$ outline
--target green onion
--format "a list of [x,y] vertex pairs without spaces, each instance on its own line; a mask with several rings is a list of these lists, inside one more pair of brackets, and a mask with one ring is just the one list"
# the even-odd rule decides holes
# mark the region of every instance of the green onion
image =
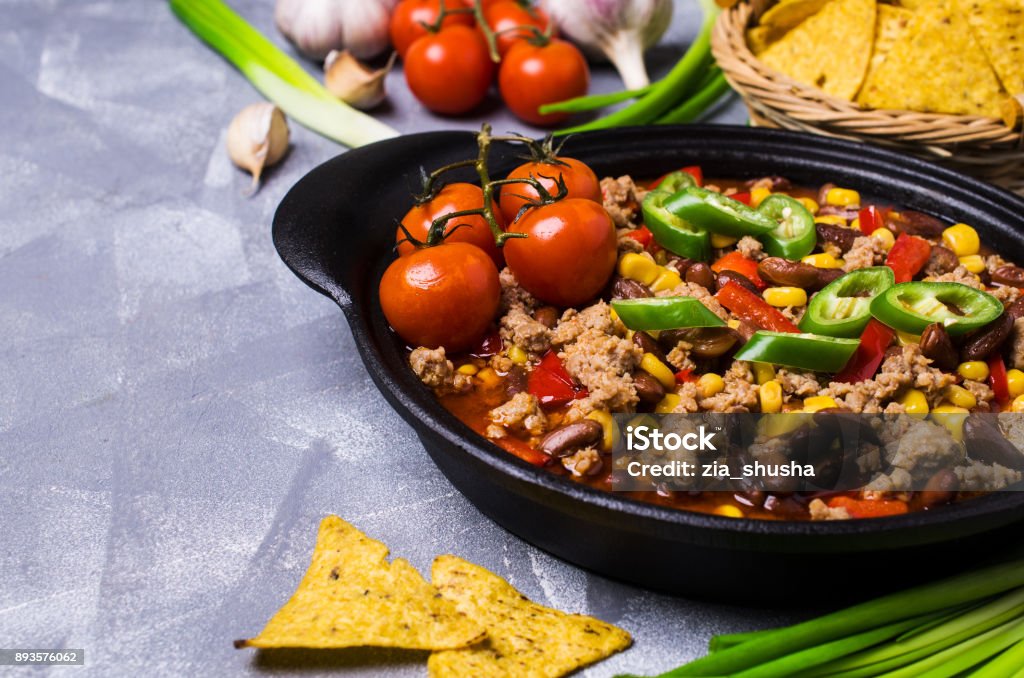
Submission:
[[876,675],[880,678],[951,678],[1021,641],[1024,640],[1024,621],[1018,618],[898,670]]
[[970,674],[970,678],[1024,678],[1024,641],[1020,641],[989,662]]
[[236,66],[257,89],[275,103],[291,118],[312,130],[340,143],[354,147],[397,136],[397,131],[341,102],[300,66],[220,0],[170,0],[171,9],[193,32]]
[[720,70],[716,68],[714,74],[707,83],[701,86],[698,92],[655,121],[656,124],[681,124],[691,122],[699,118],[709,107],[730,90],[730,85]]
[[538,110],[541,114],[558,113],[562,112],[571,113],[584,112],[606,107],[630,100],[639,98],[649,93],[657,84],[652,84],[642,88],[610,93],[605,93],[581,96],[563,101],[540,106]]

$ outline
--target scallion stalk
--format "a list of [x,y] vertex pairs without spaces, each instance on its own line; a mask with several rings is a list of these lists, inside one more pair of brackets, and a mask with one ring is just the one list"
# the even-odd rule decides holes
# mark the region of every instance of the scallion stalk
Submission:
[[970,674],[970,678],[1024,678],[1024,641],[1020,641]]
[[586,95],[563,101],[540,106],[538,110],[541,114],[560,113],[572,113],[585,112],[602,108],[645,96],[655,87],[657,82],[642,88],[631,90],[625,90],[617,92]]
[[874,674],[880,678],[952,678],[1010,647],[1024,639],[1024,620],[1016,619],[986,632],[982,633],[919,661],[888,673]]
[[730,90],[730,85],[719,69],[707,83],[702,86],[698,92],[661,117],[656,120],[656,124],[680,124],[692,122],[697,119],[714,103]]

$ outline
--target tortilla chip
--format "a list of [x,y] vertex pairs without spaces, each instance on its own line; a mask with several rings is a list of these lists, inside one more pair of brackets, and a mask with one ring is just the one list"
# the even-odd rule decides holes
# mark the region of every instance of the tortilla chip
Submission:
[[780,31],[785,32],[797,26],[807,19],[819,12],[831,0],[783,0],[769,9],[760,17],[759,24]]
[[916,11],[903,37],[891,50],[883,61],[868,77],[858,98],[859,103],[872,108],[909,110],[953,114],[999,116],[1001,103],[1006,99],[995,74],[973,37],[964,14],[941,4],[933,4]]
[[321,523],[311,564],[293,596],[271,619],[259,635],[250,640],[237,642],[236,647],[279,648],[338,648],[368,646],[426,650],[459,648],[478,641],[485,635],[485,629],[445,599],[404,559],[396,559],[389,565],[386,559],[390,550],[383,544],[370,538],[337,516],[328,516]]
[[445,599],[454,602],[463,613],[482,622],[488,628],[488,639],[467,649],[434,652],[428,660],[429,675],[435,678],[448,677],[561,676],[605,658],[629,646],[633,641],[626,631],[591,617],[560,612],[531,602],[503,579],[478,566],[451,555],[436,557],[432,570],[433,582]]
[[769,47],[777,38],[773,37],[772,28],[765,26],[757,26],[746,31],[746,37],[747,43],[754,55],[759,55]]
[[1011,129],[1015,129],[1018,123],[1024,115],[1024,94],[1018,94],[1009,98],[1003,103],[1001,111],[1004,123]]
[[877,14],[875,42],[867,78],[870,79],[871,75],[884,61],[893,48],[905,36],[914,12],[906,9],[889,5],[878,5]]
[[1024,93],[1024,3],[993,0],[978,1],[970,0],[962,3],[975,38],[980,45],[1006,91],[1012,94]]
[[874,0],[833,0],[819,12],[788,32],[783,38],[769,47],[760,57],[765,64],[801,82],[817,87],[830,95],[849,100],[855,96],[863,83],[871,55],[876,19],[876,4]]

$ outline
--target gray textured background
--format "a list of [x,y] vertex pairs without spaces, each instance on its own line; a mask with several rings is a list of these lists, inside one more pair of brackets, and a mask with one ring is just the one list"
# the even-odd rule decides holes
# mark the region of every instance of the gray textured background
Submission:
[[[425,675],[422,655],[372,652],[259,654],[231,649],[231,639],[254,634],[291,592],[308,563],[317,523],[324,514],[339,513],[426,572],[435,554],[453,552],[498,572],[535,600],[567,610],[588,612],[631,630],[635,647],[588,673],[661,671],[701,653],[710,634],[781,622],[784,614],[714,606],[659,596],[587,574],[532,548],[484,518],[459,495],[433,466],[411,431],[378,395],[360,363],[341,315],[331,303],[307,289],[280,262],[271,244],[269,220],[283,193],[305,172],[344,149],[294,125],[292,153],[253,198],[243,196],[249,180],[230,165],[223,148],[225,127],[235,111],[261,98],[237,73],[184,29],[158,0],[0,0],[0,526],[0,647],[83,647],[90,675],[310,674],[348,665],[347,675]],[[453,121],[434,118],[411,101],[398,75],[386,120],[404,132],[452,127],[474,128],[486,116],[500,129],[522,128],[491,105],[480,118]],[[680,0],[674,29],[652,59],[661,73],[696,30],[695,2]],[[272,36],[270,0],[232,3]],[[734,101],[715,119],[742,123],[746,117]],[[594,89],[615,89],[615,76],[598,69]]]

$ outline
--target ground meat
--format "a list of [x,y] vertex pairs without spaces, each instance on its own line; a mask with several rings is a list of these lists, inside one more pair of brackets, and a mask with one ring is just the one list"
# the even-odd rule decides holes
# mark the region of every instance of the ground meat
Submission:
[[514,308],[518,308],[527,313],[532,313],[540,304],[530,293],[520,287],[510,269],[506,267],[500,273],[499,277],[501,288],[501,310],[503,314]]
[[699,391],[698,385],[694,382],[684,382],[678,387],[676,392],[681,401],[672,409],[672,413],[696,413],[700,408],[698,403]]
[[696,366],[693,360],[690,359],[689,353],[692,348],[692,344],[684,341],[679,341],[669,352],[666,356],[668,363],[678,371],[688,369],[693,370]]
[[708,289],[698,284],[690,282],[684,282],[670,290],[663,290],[656,293],[656,296],[663,297],[683,296],[695,298],[702,302],[705,306],[721,319],[725,320],[729,320],[729,314],[714,297]]
[[500,320],[500,335],[507,344],[515,345],[533,354],[540,354],[544,352],[550,347],[551,339],[551,330],[541,323],[537,321],[520,307],[514,307]]
[[567,344],[559,355],[569,373],[587,388],[591,400],[595,406],[601,409],[620,411],[631,409],[638,400],[631,374],[642,358],[642,351],[631,341],[593,329],[586,329],[572,344]]
[[736,244],[736,249],[745,257],[758,261],[762,260],[767,256],[763,249],[762,243],[756,239],[750,236],[743,236]]
[[647,191],[637,186],[630,176],[623,176],[616,179],[608,177],[601,180],[601,188],[603,200],[603,204],[617,227],[635,226],[641,203]]
[[842,249],[834,243],[827,241],[822,241],[820,244],[823,253],[828,254],[837,259],[842,259],[843,255]]
[[616,229],[617,239],[617,249],[620,256],[626,253],[639,253],[644,252],[644,247],[638,240],[629,236],[636,230],[629,228],[621,228]]
[[462,392],[472,387],[472,377],[456,372],[452,362],[446,359],[445,348],[431,349],[424,347],[418,347],[412,351],[409,358],[411,367],[416,375],[426,385],[441,393]]
[[812,520],[842,520],[852,518],[846,508],[840,507],[833,508],[828,506],[823,500],[817,498],[812,500],[808,506]]
[[993,273],[1001,267],[1012,264],[997,254],[996,254],[985,257],[985,262],[986,268],[989,273]]
[[965,459],[964,447],[953,438],[948,429],[941,425],[921,420],[913,420],[903,435],[887,444],[884,451],[886,459],[893,466],[904,469],[917,477],[930,476],[936,468],[956,465]]
[[930,403],[936,403],[941,397],[941,390],[955,382],[955,377],[930,366],[930,361],[921,354],[919,344],[911,344],[891,353],[883,362],[878,374],[872,379],[857,383],[832,382],[822,393],[835,399],[838,404],[855,412],[898,412],[898,408],[885,408],[885,403],[907,388],[923,389]]
[[578,477],[595,475],[601,471],[603,465],[600,453],[592,447],[588,447],[580,450],[571,455],[561,459],[562,466],[570,471],[573,475]]
[[1001,489],[1018,482],[1023,478],[1020,471],[1013,470],[998,464],[985,464],[977,461],[968,466],[956,467],[954,471],[959,479],[961,488],[972,491],[992,491]]
[[619,335],[624,333],[624,327],[611,317],[611,307],[601,301],[579,311],[572,309],[566,309],[551,336],[551,343],[557,347],[574,341],[587,330],[595,330],[602,333]]
[[1019,318],[1015,320],[1011,340],[1010,367],[1017,369],[1024,369],[1024,318]]
[[887,253],[881,240],[868,236],[860,236],[855,239],[851,248],[843,257],[843,270],[847,272],[884,263]]
[[804,398],[817,395],[821,388],[816,376],[813,372],[784,369],[779,369],[776,375],[776,380],[780,382],[785,401],[787,402],[793,397]]
[[977,275],[971,273],[963,266],[957,266],[953,271],[936,276],[930,277],[926,277],[924,281],[933,282],[949,282],[960,283],[979,290],[983,287]]
[[794,324],[798,324],[806,311],[806,306],[792,306],[779,309],[782,314]]
[[997,286],[988,290],[987,291],[1007,306],[1018,300],[1022,293],[1021,289],[1009,286]]
[[758,405],[759,388],[748,363],[740,361],[734,361],[723,377],[725,388],[722,392],[714,396],[700,400],[699,404],[702,409],[717,411],[736,411],[751,410]]
[[540,403],[536,396],[523,392],[514,395],[511,400],[490,411],[488,415],[494,425],[488,428],[488,436],[493,437],[501,437],[505,434],[503,430],[500,435],[492,435],[492,430],[497,427],[506,430],[524,431],[534,436],[543,434],[547,426],[547,418],[541,408]]
[[987,383],[970,380],[965,380],[962,385],[966,389],[974,395],[978,403],[986,403],[991,402],[994,398],[994,392]]

